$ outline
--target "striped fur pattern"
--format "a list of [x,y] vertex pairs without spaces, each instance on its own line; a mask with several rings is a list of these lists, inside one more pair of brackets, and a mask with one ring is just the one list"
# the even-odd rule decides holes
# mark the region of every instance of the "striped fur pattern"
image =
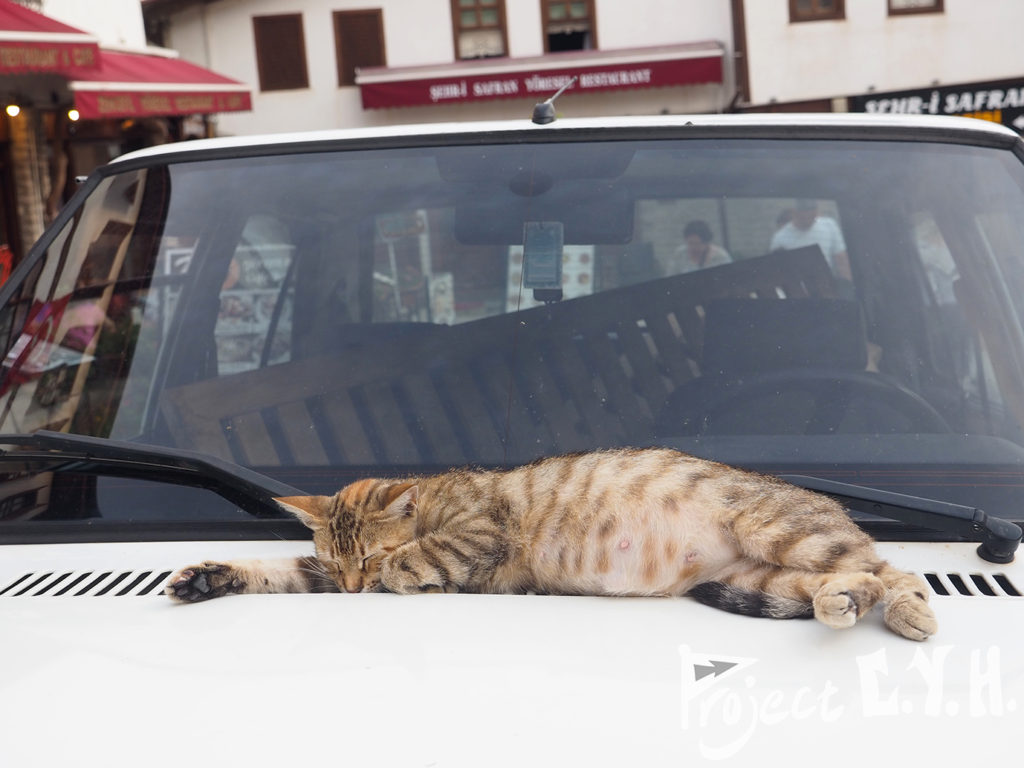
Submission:
[[921,641],[936,632],[936,620],[927,603],[927,589],[917,577],[896,570],[876,555],[873,542],[833,500],[778,480],[662,448],[609,450],[541,459],[528,465],[504,471],[456,470],[434,476],[359,480],[332,496],[292,497],[278,501],[312,529],[317,556],[284,564],[208,563],[184,569],[174,576],[166,590],[174,599],[189,601],[235,592],[321,591],[456,592],[650,596],[694,596],[698,601],[738,613],[778,618],[814,617],[833,628],[850,627],[879,601],[885,605],[884,622],[902,636]]

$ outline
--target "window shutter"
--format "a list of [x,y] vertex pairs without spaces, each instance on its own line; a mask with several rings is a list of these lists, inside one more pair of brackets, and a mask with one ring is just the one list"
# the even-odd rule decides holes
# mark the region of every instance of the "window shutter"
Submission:
[[383,30],[382,10],[378,9],[353,11],[336,11],[333,16],[334,24],[338,80],[339,86],[354,85],[356,69],[360,67],[381,66],[386,64]]
[[286,15],[262,16],[253,17],[253,23],[260,89],[266,91],[307,88],[309,84],[301,13]]

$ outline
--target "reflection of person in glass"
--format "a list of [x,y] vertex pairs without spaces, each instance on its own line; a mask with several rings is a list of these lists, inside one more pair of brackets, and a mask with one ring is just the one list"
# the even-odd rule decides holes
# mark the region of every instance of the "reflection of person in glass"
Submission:
[[820,247],[834,273],[839,277],[851,280],[851,275],[845,242],[838,224],[834,219],[818,215],[818,206],[815,200],[802,199],[797,201],[790,220],[778,229],[771,238],[770,250],[791,250],[816,245]]
[[700,220],[693,220],[686,225],[683,232],[685,243],[676,250],[672,263],[671,274],[685,273],[705,268],[731,263],[732,259],[726,250],[712,242],[712,232],[707,222]]

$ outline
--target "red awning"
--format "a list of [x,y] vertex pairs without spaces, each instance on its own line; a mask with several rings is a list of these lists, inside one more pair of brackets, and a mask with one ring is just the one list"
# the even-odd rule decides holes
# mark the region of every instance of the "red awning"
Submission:
[[183,60],[162,56],[101,50],[99,56],[99,66],[96,70],[74,69],[67,71],[75,105],[84,119],[201,114],[251,110],[251,92],[246,85]]
[[62,72],[71,66],[84,69],[96,67],[99,55],[98,40],[91,35],[7,0],[0,0],[0,74],[15,74],[37,72]]
[[364,108],[416,106],[507,98],[529,98],[540,100],[552,95],[575,75],[579,78],[566,93],[582,93],[623,89],[651,88],[722,82],[723,47],[718,42],[701,42],[681,45],[610,51],[587,51],[551,54],[541,57],[480,59],[437,66],[397,68],[361,68],[355,80],[360,87]]

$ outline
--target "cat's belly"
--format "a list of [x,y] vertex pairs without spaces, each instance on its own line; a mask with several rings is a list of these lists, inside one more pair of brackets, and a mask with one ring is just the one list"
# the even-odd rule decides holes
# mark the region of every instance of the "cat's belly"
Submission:
[[610,535],[591,534],[581,541],[547,541],[534,552],[532,572],[538,589],[550,592],[577,594],[630,595],[682,595],[696,584],[713,578],[716,574],[739,558],[738,550],[724,532],[712,529],[695,530],[687,525],[649,527],[624,525]]

